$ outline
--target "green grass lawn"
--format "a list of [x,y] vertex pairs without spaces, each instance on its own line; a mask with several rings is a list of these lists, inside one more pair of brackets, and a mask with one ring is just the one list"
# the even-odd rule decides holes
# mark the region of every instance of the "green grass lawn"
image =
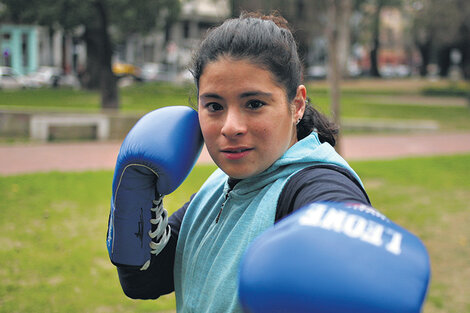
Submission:
[[[55,111],[100,112],[100,95],[98,91],[77,90],[68,88],[39,88],[37,89],[11,90],[0,90],[0,109]],[[168,83],[137,83],[129,87],[120,88],[120,93],[121,111],[126,112],[146,112],[160,107],[174,105],[188,105],[188,98],[194,94],[192,85],[175,85]]]
[[[112,175],[110,171],[79,173],[50,173],[0,177],[0,270],[0,312],[165,312],[174,308],[174,295],[165,296],[156,301],[135,301],[126,298],[121,291],[115,269],[108,259],[105,242]],[[374,206],[393,220],[411,231],[423,240],[430,253],[433,273],[431,287],[424,312],[470,312],[470,226],[470,179],[470,155],[443,157],[414,158],[386,161],[353,162],[352,165],[363,179]],[[177,209],[194,193],[213,170],[214,166],[197,166],[179,189],[165,198],[165,206],[170,211]]]
[[[463,96],[443,96],[444,92],[438,93],[434,96],[429,96],[429,90],[455,90],[454,85],[446,81],[430,82],[423,80],[356,80],[343,82],[341,108],[342,119],[367,119],[403,120],[411,122],[415,121],[434,121],[438,123],[442,131],[470,130],[470,105]],[[313,103],[324,113],[328,115],[330,111],[330,102],[327,82],[313,82],[306,86]],[[470,94],[470,83],[460,83],[458,87],[459,95],[466,89]]]

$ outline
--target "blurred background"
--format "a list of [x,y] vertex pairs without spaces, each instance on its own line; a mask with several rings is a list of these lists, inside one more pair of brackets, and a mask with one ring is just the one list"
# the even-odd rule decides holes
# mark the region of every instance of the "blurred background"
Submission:
[[[135,81],[164,81],[179,82],[192,79],[186,69],[191,59],[191,49],[195,47],[208,29],[245,10],[268,13],[275,9],[287,18],[295,33],[305,68],[305,79],[325,79],[328,74],[329,45],[328,34],[333,22],[339,37],[338,42],[339,65],[342,78],[372,77],[377,78],[399,78],[412,77],[445,78],[457,80],[470,78],[470,4],[464,0],[335,0],[327,1],[287,0],[283,1],[247,0],[147,0],[135,1],[113,0],[1,0],[0,5],[1,88],[52,86],[71,86],[89,89],[107,88],[102,100],[102,107],[118,108],[120,102],[114,84],[129,84]],[[337,11],[332,17],[330,13],[332,9]]]
[[[468,83],[470,76],[470,4],[464,0],[328,0],[318,1],[296,0],[277,1],[251,0],[143,0],[137,1],[109,0],[0,0],[0,90],[28,90],[21,94],[23,98],[10,99],[12,93],[3,93],[0,106],[11,110],[1,113],[0,137],[24,137],[44,139],[44,131],[38,130],[37,123],[23,111],[19,116],[14,109],[21,107],[56,107],[60,112],[64,108],[97,109],[106,115],[106,127],[93,124],[95,137],[110,139],[122,138],[134,121],[126,122],[126,117],[111,115],[120,111],[139,111],[143,107],[125,95],[131,85],[140,87],[154,83],[190,86],[192,79],[187,67],[191,60],[191,52],[208,30],[230,17],[238,17],[242,11],[279,12],[288,20],[296,38],[304,65],[304,80],[314,86],[326,86],[329,97],[325,112],[346,131],[358,122],[341,121],[341,82],[356,82],[368,80],[383,86],[393,86],[387,82],[400,80],[410,87],[427,95],[461,97],[470,102]],[[83,91],[72,95],[86,98],[91,93],[100,99],[93,99],[93,105],[83,98],[79,104],[65,95],[63,90]],[[156,107],[166,105],[153,98],[142,100]],[[31,89],[62,89],[62,93],[50,93]],[[39,97],[48,103],[40,105]],[[115,126],[117,118],[123,126]],[[85,124],[76,118],[76,125]]]
[[[0,0],[0,265],[0,312],[175,312],[174,294],[170,294],[156,301],[135,301],[126,298],[121,291],[115,269],[108,259],[105,242],[113,168],[120,144],[129,130],[142,115],[157,108],[172,105],[195,105],[195,87],[187,68],[192,52],[209,29],[244,11],[278,12],[287,19],[297,41],[304,66],[304,81],[313,104],[340,125],[341,137],[337,149],[361,176],[374,206],[394,221],[418,235],[428,248],[432,267],[431,285],[423,313],[470,312],[470,110],[470,2],[465,0],[102,0]],[[165,207],[172,213],[188,200],[216,167],[207,159],[198,164],[181,188],[165,198]]]

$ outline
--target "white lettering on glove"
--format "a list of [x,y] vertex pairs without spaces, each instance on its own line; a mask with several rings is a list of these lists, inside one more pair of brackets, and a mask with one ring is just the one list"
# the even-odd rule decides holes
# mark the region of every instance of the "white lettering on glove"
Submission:
[[[308,209],[299,220],[299,224],[305,226],[319,227],[324,229],[342,233],[351,238],[359,239],[372,245],[380,247],[386,242],[385,249],[389,252],[396,255],[401,254],[401,248],[402,234],[394,230],[383,225],[355,214],[351,214],[342,210],[331,208],[323,204],[318,204]],[[385,236],[386,233],[390,236]]]

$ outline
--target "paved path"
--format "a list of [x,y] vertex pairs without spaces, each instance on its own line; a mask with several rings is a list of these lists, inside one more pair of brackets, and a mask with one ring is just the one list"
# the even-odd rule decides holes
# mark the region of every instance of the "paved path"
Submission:
[[[34,172],[61,171],[81,171],[88,170],[113,169],[121,142],[86,142],[84,143],[60,143],[0,145],[0,175],[11,175]],[[347,160],[387,159],[411,156],[456,154],[461,153],[470,153],[470,132],[463,133],[435,133],[399,135],[373,135],[347,136],[343,138],[342,155]],[[212,162],[206,150],[204,149],[198,162],[203,163],[208,163]]]

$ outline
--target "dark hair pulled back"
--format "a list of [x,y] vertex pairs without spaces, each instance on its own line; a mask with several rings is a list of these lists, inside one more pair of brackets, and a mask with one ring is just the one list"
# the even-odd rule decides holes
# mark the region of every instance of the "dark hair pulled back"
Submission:
[[[276,82],[285,88],[288,102],[292,102],[296,95],[297,87],[301,84],[303,76],[303,68],[297,50],[297,45],[291,31],[288,27],[288,22],[281,16],[275,13],[268,16],[255,13],[242,13],[239,18],[229,19],[219,26],[210,30],[194,54],[190,70],[193,76],[198,90],[199,90],[199,80],[207,64],[215,61],[220,57],[229,57],[236,60],[247,60],[271,72]],[[307,99],[305,113],[297,127],[297,136],[300,141],[314,131],[318,132],[320,142],[327,142],[335,146],[335,137],[338,131],[334,124],[312,106]]]

